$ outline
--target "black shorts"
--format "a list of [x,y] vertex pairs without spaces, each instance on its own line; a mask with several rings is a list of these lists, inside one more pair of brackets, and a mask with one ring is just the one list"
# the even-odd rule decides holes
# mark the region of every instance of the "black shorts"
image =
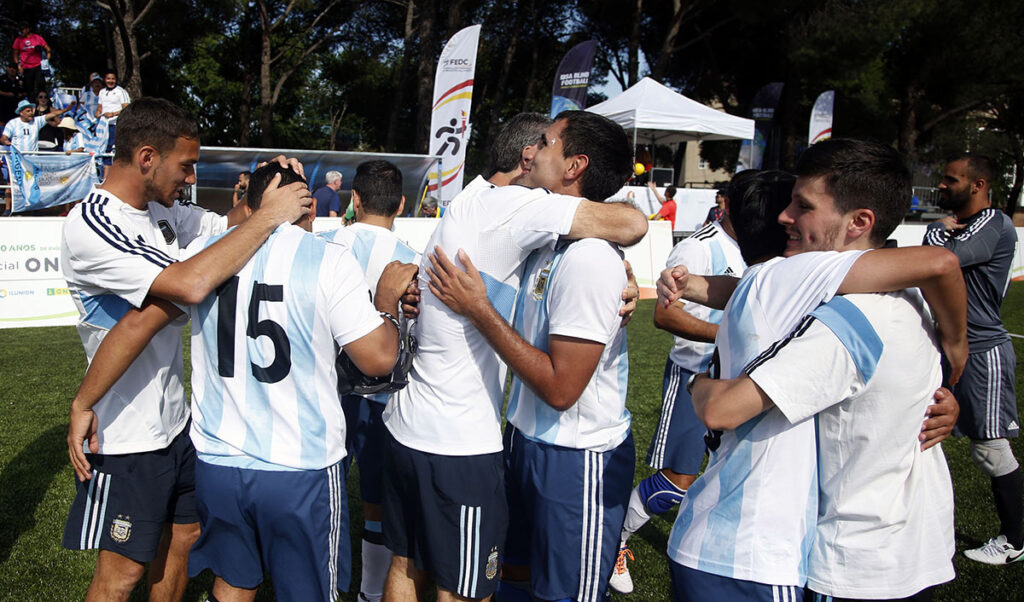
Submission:
[[484,598],[493,594],[497,588],[500,562],[508,521],[502,453],[467,456],[447,456],[427,453],[404,447],[388,433],[384,468],[383,491],[383,537],[385,546],[395,554],[411,559],[417,568],[429,573],[439,587],[467,598]]
[[189,436],[189,424],[167,447],[159,450],[121,455],[86,454],[92,469],[92,478],[84,482],[76,482],[77,492],[67,519],[62,541],[63,547],[74,550],[98,549],[111,551],[141,563],[150,562],[156,557],[164,525],[168,523],[186,524],[198,522],[194,493],[196,453]]

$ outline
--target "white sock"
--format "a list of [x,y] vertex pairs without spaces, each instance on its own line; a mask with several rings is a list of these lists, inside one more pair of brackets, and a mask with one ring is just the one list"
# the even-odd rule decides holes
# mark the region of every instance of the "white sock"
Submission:
[[363,598],[370,602],[376,602],[382,599],[385,580],[389,569],[392,556],[391,552],[383,545],[371,543],[362,539],[362,574],[360,592]]
[[650,520],[650,516],[647,512],[644,504],[640,497],[638,488],[634,488],[631,493],[630,499],[623,527],[620,543],[620,547],[626,545],[628,538]]

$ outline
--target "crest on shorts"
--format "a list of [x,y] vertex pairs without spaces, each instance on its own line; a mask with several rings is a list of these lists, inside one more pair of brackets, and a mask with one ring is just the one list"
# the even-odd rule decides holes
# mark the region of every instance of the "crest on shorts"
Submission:
[[130,537],[132,525],[130,521],[130,516],[126,517],[119,515],[112,522],[110,531],[110,535],[113,540],[118,543],[126,543]]
[[488,580],[492,580],[496,577],[498,569],[498,552],[496,547],[492,547],[486,566],[485,575]]
[[171,244],[176,238],[176,235],[173,229],[167,220],[159,220],[157,224],[167,244]]
[[535,300],[543,300],[551,271],[552,262],[550,260],[546,262],[545,267],[541,270],[536,279],[532,295]]

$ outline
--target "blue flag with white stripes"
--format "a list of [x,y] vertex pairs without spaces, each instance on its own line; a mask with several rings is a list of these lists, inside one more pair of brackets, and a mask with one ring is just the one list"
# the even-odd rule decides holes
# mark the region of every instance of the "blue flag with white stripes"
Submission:
[[98,182],[93,159],[90,155],[82,153],[67,155],[60,153],[35,155],[30,158],[11,146],[10,162],[13,204],[12,211],[15,213],[36,210],[61,205],[82,199],[87,195],[92,186]]

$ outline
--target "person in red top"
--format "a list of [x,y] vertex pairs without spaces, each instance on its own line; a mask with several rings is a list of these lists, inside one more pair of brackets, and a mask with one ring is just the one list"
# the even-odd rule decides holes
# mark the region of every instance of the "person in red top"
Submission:
[[41,36],[32,32],[32,28],[28,23],[22,22],[19,26],[20,35],[15,40],[12,46],[14,62],[18,65],[18,70],[22,74],[25,93],[34,98],[37,93],[46,90],[45,80],[41,69],[42,53],[45,48],[47,59],[52,58],[52,50]]
[[671,224],[672,230],[675,231],[675,222],[677,205],[674,199],[677,188],[672,185],[668,186],[665,190],[664,196],[661,195],[653,182],[648,182],[648,186],[652,191],[658,201],[661,205],[659,211],[649,216],[649,220],[668,220]]

